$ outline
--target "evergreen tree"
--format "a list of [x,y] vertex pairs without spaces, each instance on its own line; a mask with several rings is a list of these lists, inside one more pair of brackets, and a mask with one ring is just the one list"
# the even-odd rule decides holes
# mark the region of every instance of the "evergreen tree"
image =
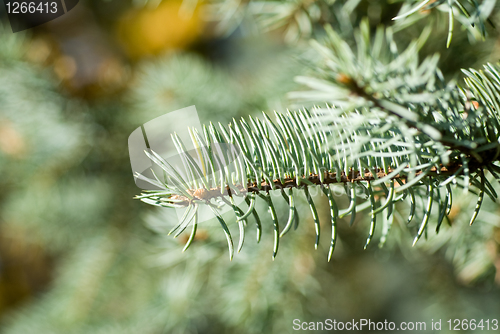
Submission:
[[[368,319],[375,321],[425,321],[455,319],[494,319],[500,311],[497,269],[500,257],[500,224],[496,202],[498,190],[500,67],[497,63],[498,1],[426,1],[297,0],[257,1],[213,0],[206,2],[182,1],[183,14],[194,13],[180,34],[196,44],[177,43],[174,38],[164,44],[187,49],[159,54],[157,44],[134,49],[113,76],[127,82],[110,94],[103,81],[79,90],[66,79],[72,65],[67,56],[49,55],[41,61],[33,55],[33,44],[61,37],[49,28],[38,30],[32,35],[0,30],[0,213],[0,333],[294,333],[292,320],[309,321]],[[134,185],[126,148],[127,137],[136,127],[168,112],[195,104],[205,127],[190,136],[198,151],[188,155],[177,135],[172,135],[182,161],[173,169],[168,159],[147,151],[158,172],[149,182],[166,189],[140,191]],[[115,11],[148,27],[148,15],[168,11],[156,1],[104,2],[97,0],[78,5],[87,10],[110,39]],[[15,290],[32,297],[13,305],[7,292]],[[141,37],[124,38],[128,51]],[[209,37],[193,27],[211,27]],[[180,222],[175,210],[189,210]],[[172,7],[181,8],[181,2],[168,0]],[[222,142],[229,150],[216,150]],[[179,135],[191,130],[178,129]]]

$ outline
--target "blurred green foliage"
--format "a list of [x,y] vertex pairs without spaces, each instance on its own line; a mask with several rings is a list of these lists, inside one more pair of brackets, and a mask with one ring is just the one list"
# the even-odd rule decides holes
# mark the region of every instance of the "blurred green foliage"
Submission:
[[[343,321],[364,318],[376,321],[429,321],[433,319],[492,319],[500,314],[500,282],[496,269],[500,270],[500,221],[496,204],[486,201],[473,227],[466,226],[474,203],[466,196],[457,193],[458,209],[438,237],[431,234],[413,249],[407,227],[397,219],[385,248],[362,250],[368,222],[360,215],[351,229],[345,221],[339,223],[339,244],[331,263],[326,263],[327,241],[316,252],[313,247],[314,231],[305,199],[299,198],[298,208],[301,218],[297,233],[289,233],[282,243],[279,257],[273,262],[270,255],[272,226],[267,220],[261,245],[249,237],[241,253],[229,262],[223,233],[211,224],[200,227],[199,235],[188,252],[181,252],[186,236],[174,239],[158,232],[172,227],[178,217],[170,211],[153,209],[131,199],[139,190],[134,186],[126,145],[128,135],[141,124],[170,111],[195,104],[203,121],[221,121],[270,109],[285,110],[290,104],[284,94],[295,89],[294,76],[308,73],[307,64],[315,56],[305,41],[309,35],[298,34],[284,42],[282,26],[265,35],[255,34],[253,19],[242,15],[231,31],[203,23],[204,30],[183,50],[163,49],[161,54],[131,59],[120,45],[116,24],[128,11],[147,6],[148,1],[108,1],[94,0],[80,3],[70,16],[24,33],[11,34],[4,17],[0,37],[0,333],[18,334],[69,333],[291,333],[294,319],[317,322],[329,318]],[[422,54],[441,52],[444,75],[457,77],[458,69],[498,58],[497,33],[492,29],[485,42],[468,45],[468,35],[457,28],[450,49],[444,49],[449,26],[441,23],[441,13],[431,13],[437,17],[432,34]],[[379,23],[389,24],[400,8],[400,2],[362,1],[324,1],[338,7],[347,3],[350,11],[331,19],[333,26],[346,37],[366,13],[372,29]],[[419,35],[423,20],[398,35],[402,44]],[[329,221],[325,196],[318,197],[321,221]],[[311,36],[321,36],[321,19],[314,24]],[[278,214],[285,221],[288,209],[278,206]],[[264,207],[258,207],[261,217],[269,217]]]

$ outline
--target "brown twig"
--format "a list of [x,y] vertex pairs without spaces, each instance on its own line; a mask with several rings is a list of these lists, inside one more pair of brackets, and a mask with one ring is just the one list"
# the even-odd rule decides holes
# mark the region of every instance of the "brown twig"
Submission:
[[[388,173],[386,173],[380,168],[376,170],[376,178],[371,170],[366,169],[362,174],[357,170],[352,169],[348,174],[342,172],[340,176],[340,180],[337,180],[337,174],[334,172],[325,172],[323,181],[322,182],[317,174],[312,174],[307,177],[302,177],[304,187],[308,184],[321,185],[325,185],[341,183],[352,183],[364,181],[372,181],[386,176],[392,172],[392,169],[388,169]],[[253,193],[268,192],[274,189],[297,188],[303,187],[302,185],[298,186],[295,178],[285,178],[283,183],[278,178],[273,181],[273,188],[267,181],[262,181],[260,186],[256,183],[249,183],[246,188],[240,186],[234,186],[240,193],[253,192]],[[193,200],[201,200],[208,201],[213,198],[221,197],[223,195],[232,196],[232,191],[230,187],[226,186],[224,194],[221,194],[221,188],[219,187],[208,189],[201,189],[187,190],[194,197]],[[426,177],[439,176],[450,176],[456,173],[462,167],[462,163],[454,163],[447,166],[443,166],[440,168],[432,167],[427,173]],[[175,195],[170,198],[184,201],[175,203],[178,205],[188,206],[193,201],[182,195]],[[471,173],[478,169],[482,165],[484,166],[484,160],[482,164],[473,160],[469,165]],[[407,179],[408,175],[398,173],[390,178],[394,180],[398,179],[404,181]],[[422,174],[423,170],[415,171],[415,176]]]

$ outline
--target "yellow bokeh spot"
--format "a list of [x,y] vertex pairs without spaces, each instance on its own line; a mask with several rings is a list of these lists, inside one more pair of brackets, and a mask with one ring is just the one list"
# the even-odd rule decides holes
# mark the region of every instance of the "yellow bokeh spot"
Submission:
[[120,41],[122,42],[128,54],[133,58],[139,58],[144,56],[157,54],[167,49],[184,49],[195,41],[202,31],[203,25],[199,17],[198,9],[190,10],[182,7],[182,1],[174,0],[162,1],[156,8],[150,8],[146,7],[139,10],[132,10],[126,13],[120,20],[118,24],[118,32]]

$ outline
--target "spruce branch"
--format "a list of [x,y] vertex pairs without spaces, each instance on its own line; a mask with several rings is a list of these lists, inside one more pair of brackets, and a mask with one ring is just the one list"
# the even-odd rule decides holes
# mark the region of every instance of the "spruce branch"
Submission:
[[[248,18],[256,22],[259,28],[264,31],[278,30],[283,32],[285,41],[292,43],[318,35],[319,27],[327,23],[337,25],[343,32],[352,28],[351,16],[362,1],[311,0],[211,0],[206,3],[205,11],[209,20],[217,22],[219,32],[227,34],[231,33]],[[393,18],[396,22],[395,29],[400,30],[409,26],[437,11],[439,15],[446,15],[445,19],[439,16],[440,21],[448,20],[447,48],[451,44],[456,21],[476,40],[484,40],[487,34],[487,25],[496,28],[490,18],[497,7],[497,0],[404,0],[398,15]]]
[[[497,0],[485,0],[481,1],[471,0],[466,1],[456,0],[422,0],[415,4],[406,4],[401,7],[400,14],[393,18],[393,20],[400,20],[417,13],[422,13],[426,14],[432,10],[437,9],[447,14],[448,18],[448,33],[446,46],[449,47],[452,40],[454,29],[454,21],[457,20],[465,28],[470,32],[473,37],[477,39],[481,38],[484,39],[486,35],[486,22],[494,27],[492,22],[489,17],[491,16],[496,6]],[[407,1],[411,3],[416,1]]]
[[[159,180],[164,186],[166,191],[144,193],[137,197],[148,203],[165,207],[186,207],[186,219],[178,224],[186,228],[198,205],[208,205],[215,210],[214,199],[228,197],[231,202],[233,196],[244,196],[247,200],[255,202],[254,193],[263,198],[270,207],[272,220],[275,227],[275,248],[273,258],[277,253],[279,240],[289,229],[295,210],[291,204],[287,227],[280,232],[274,207],[268,194],[272,190],[281,191],[295,189],[307,190],[309,186],[321,186],[326,193],[332,208],[331,212],[336,212],[334,198],[329,194],[328,185],[336,183],[351,184],[363,183],[369,190],[372,218],[372,226],[366,246],[369,244],[374,232],[376,215],[397,202],[405,199],[413,188],[427,183],[431,198],[434,193],[432,185],[442,183],[474,173],[482,173],[484,165],[493,170],[500,169],[495,163],[498,158],[498,153],[480,162],[470,156],[466,156],[467,168],[458,160],[452,162],[447,166],[443,166],[434,159],[434,163],[428,159],[426,163],[420,164],[414,169],[408,161],[395,165],[388,164],[386,168],[376,166],[383,165],[383,160],[364,157],[359,157],[348,168],[348,174],[341,170],[350,163],[346,161],[335,164],[338,151],[334,153],[327,147],[323,152],[317,150],[311,140],[307,142],[304,157],[297,151],[293,151],[293,143],[303,139],[296,134],[284,139],[286,144],[279,149],[288,148],[287,155],[295,154],[295,159],[290,159],[289,170],[273,173],[271,159],[280,157],[266,154],[262,156],[266,167],[262,168],[258,163],[257,147],[263,139],[249,136],[253,160],[245,159],[245,177],[248,181],[245,188],[241,183],[228,183],[229,178],[217,179],[217,175],[199,174],[206,182],[202,188],[195,188],[195,179],[185,181],[174,169],[164,168],[167,173],[167,180]],[[299,166],[295,165],[295,161],[304,161],[306,165],[308,160],[312,165],[310,174],[295,174]],[[247,218],[255,210],[250,203],[247,211],[233,205],[239,221]],[[222,217],[216,214],[227,237],[232,258],[232,237]],[[427,226],[431,209],[429,207],[414,242],[418,241]],[[413,186],[404,190],[403,195],[396,199],[393,194],[399,190],[393,188],[396,179],[401,189],[413,181]],[[352,215],[363,210],[363,203],[357,203],[354,197],[352,204],[355,208],[349,210]],[[386,194],[382,188],[372,189],[372,185],[386,184],[391,183],[391,190]],[[306,111],[290,112],[286,115],[288,119],[307,115]],[[169,163],[155,154],[153,161],[164,167]],[[360,151],[375,156],[385,152],[379,146],[377,150]],[[243,243],[244,225],[240,223],[240,250]],[[333,231],[329,259],[335,246],[336,235]],[[209,161],[222,160],[222,156],[208,155]],[[480,193],[484,192],[484,186],[487,181],[482,176]],[[375,166],[374,169],[355,169],[355,166]],[[336,225],[338,213],[332,216],[332,227]],[[240,178],[235,173],[239,168],[232,172],[232,181]],[[227,184],[224,188],[217,186],[221,180]],[[316,168],[320,171],[324,170],[335,171],[318,174]],[[314,209],[314,201],[308,196],[309,203]],[[474,213],[475,217],[481,205],[482,198]],[[305,118],[304,124],[311,124],[311,119]],[[446,187],[446,196],[450,197],[450,188]],[[229,128],[229,136],[234,136],[233,129]],[[265,175],[264,178],[258,180],[255,175]],[[283,181],[272,176],[283,175]],[[268,141],[277,148],[277,141]],[[311,159],[314,153],[322,158]],[[317,227],[317,240],[319,240],[319,222]],[[385,196],[386,200],[383,205],[380,198]],[[307,170],[307,166],[301,165],[301,170]],[[400,147],[391,145],[396,152]],[[212,126],[213,133],[219,133]],[[178,153],[188,155],[184,150]],[[214,151],[211,146],[206,151]],[[414,178],[408,179],[412,172]],[[495,199],[497,194],[490,194]],[[258,132],[257,128],[250,131]],[[354,143],[357,139],[350,139]],[[192,235],[189,240],[194,240]],[[269,124],[274,124],[269,120]]]
[[[255,194],[268,205],[274,228],[274,258],[278,252],[279,241],[290,229],[297,216],[292,191],[304,191],[315,222],[317,248],[320,230],[315,204],[308,192],[311,187],[319,187],[327,196],[330,208],[332,232],[328,260],[332,256],[337,240],[337,225],[340,218],[370,209],[371,222],[365,249],[370,243],[375,233],[378,215],[384,215],[381,244],[387,239],[397,202],[410,201],[409,223],[416,215],[416,199],[423,200],[422,217],[413,245],[427,232],[432,211],[438,211],[437,232],[443,219],[449,214],[452,203],[450,184],[476,194],[478,199],[471,220],[471,225],[477,216],[486,193],[495,202],[497,195],[485,173],[485,169],[498,181],[500,150],[500,117],[497,100],[500,95],[500,68],[488,63],[483,71],[466,70],[465,87],[445,82],[437,66],[437,56],[428,57],[419,65],[417,50],[430,31],[424,31],[420,39],[410,44],[406,50],[399,52],[395,46],[391,29],[379,29],[372,42],[368,32],[368,23],[364,22],[357,33],[357,52],[353,51],[332,29],[327,28],[328,38],[324,45],[315,42],[314,47],[324,56],[323,67],[315,76],[299,78],[311,90],[293,93],[292,97],[315,101],[320,100],[330,103],[324,108],[317,107],[284,113],[274,112],[274,119],[264,112],[262,119],[251,117],[233,122],[227,126],[210,124],[203,127],[203,134],[192,128],[190,132],[194,146],[200,149],[192,157],[176,133],[172,137],[182,161],[183,168],[177,169],[155,152],[145,152],[164,172],[164,178],[156,176],[150,183],[161,186],[163,190],[143,192],[138,198],[147,203],[163,207],[185,208],[188,218],[202,205],[207,205],[213,210],[226,235],[231,259],[233,255],[232,235],[217,208],[227,204],[234,210],[240,233],[239,251],[243,244],[246,225],[242,221],[255,213]],[[273,190],[281,192],[289,206],[289,217],[282,231],[270,194]],[[339,210],[330,185],[335,183],[343,185],[350,202],[348,209]],[[235,197],[244,198],[249,206],[247,210],[234,205]],[[354,187],[361,188],[368,198],[356,197]],[[186,228],[189,223],[189,219],[179,223]],[[259,240],[261,222],[257,220]]]

